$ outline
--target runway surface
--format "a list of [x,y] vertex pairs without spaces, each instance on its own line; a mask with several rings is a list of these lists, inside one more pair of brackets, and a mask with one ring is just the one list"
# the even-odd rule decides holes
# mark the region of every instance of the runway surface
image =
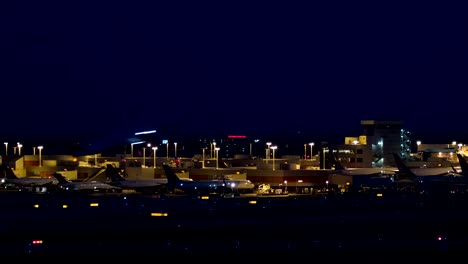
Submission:
[[274,257],[292,259],[322,258],[347,259],[357,257],[372,259],[376,256],[383,256],[387,259],[412,256],[419,259],[450,258],[468,249],[468,211],[466,207],[468,198],[463,195],[456,196],[432,197],[401,193],[387,194],[381,197],[373,194],[340,194],[329,196],[290,195],[261,197],[253,195],[231,198],[212,197],[208,199],[186,196],[150,196],[135,194],[79,194],[57,193],[39,194],[16,192],[0,192],[0,228],[1,234],[0,255],[20,257],[85,257],[98,256],[114,259],[125,257],[160,257],[204,259],[209,256],[222,256],[231,260],[249,258]]

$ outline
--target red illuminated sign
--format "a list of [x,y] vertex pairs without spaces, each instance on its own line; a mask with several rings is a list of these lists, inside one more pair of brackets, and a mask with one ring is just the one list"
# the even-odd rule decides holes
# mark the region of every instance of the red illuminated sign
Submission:
[[232,139],[238,138],[243,139],[247,137],[244,135],[228,135],[228,138],[231,139]]

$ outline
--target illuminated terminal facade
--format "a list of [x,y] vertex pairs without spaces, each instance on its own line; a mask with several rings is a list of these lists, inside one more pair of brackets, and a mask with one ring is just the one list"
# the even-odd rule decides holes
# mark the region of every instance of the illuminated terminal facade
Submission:
[[345,137],[344,144],[335,146],[332,150],[344,166],[358,168],[375,168],[396,167],[391,153],[397,153],[403,157],[409,156],[412,148],[411,133],[403,128],[403,121],[388,121],[362,120],[361,124],[363,128],[363,134],[355,137]]
[[[294,188],[311,191],[312,186],[323,186],[327,183],[342,186],[353,179],[329,178],[335,168],[329,154],[333,154],[345,168],[375,168],[396,167],[391,153],[397,153],[408,161],[410,166],[426,167],[446,166],[442,161],[457,163],[455,152],[465,150],[464,145],[456,142],[434,146],[420,143],[416,154],[412,152],[411,134],[405,130],[401,121],[386,121],[364,120],[361,123],[363,130],[361,135],[345,137],[343,144],[327,144],[327,142],[297,142],[302,139],[284,137],[279,140],[251,138],[243,134],[233,134],[218,138],[192,139],[186,138],[170,139],[156,133],[147,133],[136,135],[133,141],[127,144],[125,153],[117,153],[113,156],[104,156],[99,153],[81,156],[67,154],[61,155],[51,155],[47,153],[47,145],[38,149],[31,155],[24,154],[24,148],[14,147],[5,143],[5,152],[2,156],[2,162],[7,162],[15,171],[19,177],[33,176],[46,177],[57,171],[65,173],[70,179],[85,180],[106,163],[112,163],[119,167],[127,169],[129,177],[138,178],[152,178],[163,177],[161,167],[162,163],[170,163],[176,168],[187,173],[195,180],[215,178],[222,171],[247,178],[256,184],[267,183],[276,186],[287,184],[288,188]],[[229,165],[219,171],[218,162],[221,159]],[[296,149],[287,148],[294,144]]]

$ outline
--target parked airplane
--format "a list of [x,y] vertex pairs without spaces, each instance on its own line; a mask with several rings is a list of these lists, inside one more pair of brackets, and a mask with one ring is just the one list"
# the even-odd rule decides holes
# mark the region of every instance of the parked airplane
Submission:
[[24,177],[23,178],[17,177],[11,167],[6,164],[0,164],[0,173],[2,177],[1,181],[3,185],[7,187],[11,186],[16,189],[21,190],[26,190],[38,192],[45,192],[49,189],[56,186],[59,182],[53,177],[42,178]]
[[238,180],[232,179],[227,178],[222,180],[225,184],[235,192],[238,193],[253,193],[255,188],[255,184],[253,184],[250,180],[236,179]]
[[466,159],[461,154],[457,153],[457,158],[458,156],[459,163],[461,170],[460,174],[464,177],[468,177],[468,163]]
[[396,168],[345,168],[338,160],[334,154],[330,154],[335,170],[333,174],[348,176],[352,176],[352,185],[348,188],[353,188],[360,189],[364,188],[375,189],[380,189],[389,187],[393,185],[396,172]]
[[463,175],[459,173],[452,167],[451,169],[441,172],[441,169],[437,168],[424,168],[415,170],[411,169],[406,165],[398,154],[394,153],[393,152],[393,156],[398,169],[397,172],[398,179],[401,180],[420,181],[418,182],[427,181],[453,181],[454,178],[458,178]]
[[397,168],[392,167],[382,168],[345,168],[341,163],[336,157],[335,155],[331,154],[331,159],[335,168],[335,172],[338,174],[353,176],[368,176],[383,177],[387,177],[391,175],[394,175]]
[[106,177],[110,180],[109,184],[113,186],[128,190],[133,190],[137,192],[152,193],[161,193],[166,191],[166,185],[169,181],[165,178],[157,179],[152,179],[130,180],[126,179],[115,167],[110,164],[108,164],[105,171]]
[[[467,175],[467,169],[464,158],[459,156],[460,167],[462,168],[462,173],[457,173],[455,169],[443,173],[433,174],[429,173],[423,174],[416,174],[409,168],[404,163],[398,154],[392,154],[398,167],[398,173],[397,171],[398,179],[397,184],[404,183],[403,187],[409,183],[411,188],[416,188],[419,192],[430,193],[438,193],[443,195],[455,193],[468,193],[468,177],[464,177]],[[421,169],[429,172],[430,168]]]
[[121,192],[121,188],[103,182],[95,181],[90,181],[74,182],[68,179],[63,175],[59,173],[54,173],[53,175],[58,181],[57,190],[61,191],[80,192]]
[[168,181],[167,186],[169,190],[174,191],[179,190],[185,193],[192,194],[206,194],[215,193],[219,194],[234,193],[249,192],[254,190],[255,186],[250,180],[233,180],[229,179],[215,180],[208,180],[186,181],[181,180],[168,164],[163,164],[163,168]]

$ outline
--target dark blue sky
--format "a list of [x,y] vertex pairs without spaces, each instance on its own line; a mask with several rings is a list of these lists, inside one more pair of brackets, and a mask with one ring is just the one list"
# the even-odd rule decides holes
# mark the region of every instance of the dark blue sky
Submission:
[[0,134],[0,140],[24,141],[28,138],[73,138],[122,134],[149,129],[156,129],[165,133],[212,135],[233,133],[258,134],[285,134],[306,133],[311,139],[333,141],[329,137],[343,138],[361,133],[360,120],[402,120],[418,139],[436,142],[454,140],[468,142],[468,126],[466,121],[467,67],[467,18],[463,7],[447,3],[345,3],[322,4],[276,3],[197,2],[162,4],[157,1],[142,2],[126,1],[9,1],[0,7],[2,109],[4,121]]

